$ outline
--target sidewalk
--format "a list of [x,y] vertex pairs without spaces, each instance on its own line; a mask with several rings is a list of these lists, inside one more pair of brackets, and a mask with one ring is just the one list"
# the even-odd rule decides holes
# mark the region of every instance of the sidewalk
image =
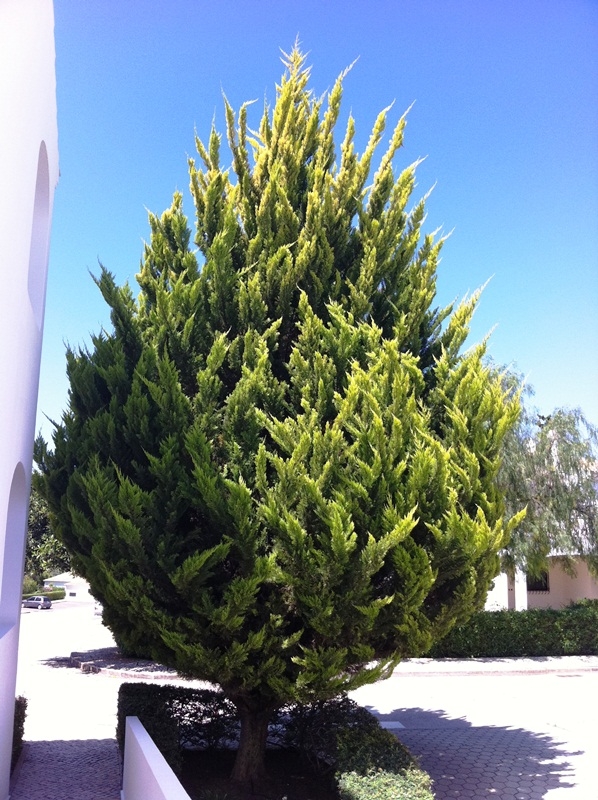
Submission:
[[598,656],[564,656],[558,657],[510,658],[480,658],[463,660],[459,659],[408,659],[401,663],[394,672],[393,677],[407,676],[446,675],[456,674],[463,675],[481,675],[489,673],[507,675],[540,674],[554,673],[573,674],[583,672],[598,672]]

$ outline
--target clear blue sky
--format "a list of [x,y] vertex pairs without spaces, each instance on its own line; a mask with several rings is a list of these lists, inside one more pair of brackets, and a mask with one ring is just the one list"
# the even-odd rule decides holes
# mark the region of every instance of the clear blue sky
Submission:
[[[398,166],[427,155],[418,172],[418,197],[436,184],[428,205],[428,229],[455,230],[443,250],[438,287],[439,304],[461,297],[490,280],[476,314],[472,336],[476,342],[495,326],[489,350],[496,361],[516,366],[536,389],[535,403],[546,413],[558,406],[579,407],[598,425],[598,2],[594,0],[301,0],[103,0],[97,3],[55,0],[58,116],[61,177],[55,198],[38,421],[47,437],[51,429],[43,415],[58,419],[67,401],[64,342],[79,346],[108,322],[107,310],[88,272],[98,273],[98,261],[133,286],[148,228],[146,208],[159,214],[169,205],[175,189],[187,192],[187,155],[194,155],[194,130],[206,139],[213,119],[223,131],[222,91],[235,107],[252,98],[256,126],[264,97],[272,102],[282,70],[279,47],[289,51],[297,35],[310,58],[315,92],[324,93],[344,67],[359,58],[345,82],[344,110],[356,117],[359,145],[365,141],[378,111],[394,101],[392,122],[414,101]],[[190,199],[185,210],[193,218]]]

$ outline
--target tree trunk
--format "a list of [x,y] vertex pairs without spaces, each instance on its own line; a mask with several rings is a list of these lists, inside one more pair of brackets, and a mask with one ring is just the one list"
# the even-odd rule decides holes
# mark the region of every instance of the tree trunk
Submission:
[[236,758],[231,777],[236,781],[249,784],[257,783],[266,777],[265,758],[266,744],[268,732],[268,725],[273,710],[269,708],[257,710],[237,705],[241,723],[239,743]]

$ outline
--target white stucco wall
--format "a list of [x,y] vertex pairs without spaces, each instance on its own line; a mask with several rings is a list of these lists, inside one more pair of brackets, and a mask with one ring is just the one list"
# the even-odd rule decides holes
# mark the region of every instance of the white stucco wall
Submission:
[[549,592],[528,592],[528,608],[552,608],[557,609],[568,605],[572,602],[583,599],[598,599],[598,582],[590,573],[586,564],[580,561],[576,565],[576,576],[570,576],[563,570],[558,558],[552,558],[548,576]]
[[508,578],[506,573],[501,573],[493,580],[493,586],[488,593],[485,605],[485,610],[491,611],[502,610],[508,608]]
[[42,337],[50,227],[54,189],[58,179],[58,165],[53,6],[51,0],[0,0],[0,243],[0,267],[3,292],[0,314],[0,578],[0,776],[0,800],[8,798],[22,575]]
[[493,587],[488,593],[485,605],[485,610],[491,611],[502,610],[525,610],[528,606],[528,597],[525,574],[518,570],[513,578],[509,578],[506,573],[500,573],[494,580]]
[[518,573],[515,581],[509,579],[505,573],[501,573],[494,581],[494,587],[488,594],[485,609],[490,611],[503,609],[520,610],[527,608],[563,608],[572,602],[584,599],[598,599],[598,580],[591,575],[586,564],[578,560],[576,566],[576,574],[571,576],[564,571],[557,556],[551,557],[549,572],[549,591],[527,591],[525,573]]

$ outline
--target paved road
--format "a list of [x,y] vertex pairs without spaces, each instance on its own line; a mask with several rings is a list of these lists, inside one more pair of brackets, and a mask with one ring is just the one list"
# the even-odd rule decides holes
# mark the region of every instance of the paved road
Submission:
[[[437,800],[460,798],[514,800],[598,800],[598,737],[596,733],[598,671],[588,671],[588,666],[598,668],[597,660],[487,663],[478,666],[488,674],[463,674],[463,664],[452,665],[453,674],[437,674],[429,666],[404,664],[389,681],[359,690],[353,697],[376,712],[390,729],[404,726],[396,731],[434,779]],[[112,646],[112,638],[90,607],[68,601],[47,611],[22,610],[18,691],[30,700],[25,732],[26,752],[10,800],[119,800],[119,761],[114,741],[116,698],[120,679],[104,675],[84,674],[66,665],[70,652]],[[513,669],[553,670],[558,666],[569,671],[513,674]]]

